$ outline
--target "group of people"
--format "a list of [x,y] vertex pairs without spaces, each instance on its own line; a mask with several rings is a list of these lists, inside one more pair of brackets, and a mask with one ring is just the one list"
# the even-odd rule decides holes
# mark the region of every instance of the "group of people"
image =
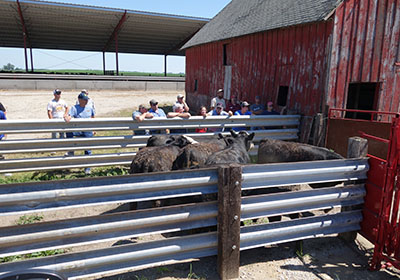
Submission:
[[[273,102],[267,102],[266,108],[261,102],[261,98],[258,96],[255,97],[255,103],[251,105],[246,101],[238,102],[235,96],[231,96],[230,100],[226,102],[224,98],[224,89],[218,89],[216,97],[212,98],[209,111],[206,106],[201,106],[198,115],[205,117],[210,116],[216,116],[250,115],[277,115],[281,114],[274,110]],[[173,111],[166,114],[161,108],[158,108],[158,102],[153,99],[149,101],[150,109],[144,104],[140,104],[137,111],[133,112],[132,118],[137,121],[142,121],[145,119],[150,119],[154,117],[161,117],[168,118],[177,117],[188,118],[192,116],[189,112],[189,107],[184,100],[184,95],[178,94],[177,100],[173,106]],[[221,131],[221,128],[197,128],[196,132],[200,133]],[[152,134],[155,131],[140,130],[135,132],[136,135]],[[170,133],[185,133],[186,129],[171,129]],[[244,130],[246,127],[233,128],[237,131]]]

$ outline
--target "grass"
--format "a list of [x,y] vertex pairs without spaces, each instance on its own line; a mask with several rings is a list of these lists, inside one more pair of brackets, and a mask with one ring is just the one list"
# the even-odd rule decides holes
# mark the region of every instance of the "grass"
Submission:
[[24,215],[20,217],[19,218],[16,222],[18,226],[19,225],[31,224],[42,221],[44,217],[41,215],[36,214],[34,215]]
[[[56,255],[65,253],[68,250],[60,249],[55,249],[53,250],[48,250],[30,253],[28,254],[18,255],[3,257],[0,258],[0,263],[12,262],[14,261],[30,259]],[[24,215],[18,218],[16,222],[17,225],[21,225],[32,224],[42,221],[44,217],[41,215],[36,214],[32,215]]]
[[[81,75],[103,75],[103,70],[90,70],[68,69],[59,69],[55,70],[43,69],[35,69],[34,73],[57,74]],[[151,76],[160,77],[164,76],[164,73],[158,72],[151,72],[129,71],[119,71],[119,75],[122,76]],[[169,77],[185,77],[185,73],[167,73],[168,78]],[[25,71],[24,70],[8,71],[4,71],[4,70],[0,72],[7,73],[24,73]]]

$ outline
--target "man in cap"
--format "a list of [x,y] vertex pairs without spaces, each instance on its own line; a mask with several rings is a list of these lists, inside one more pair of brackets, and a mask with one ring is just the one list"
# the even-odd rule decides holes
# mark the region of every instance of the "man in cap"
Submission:
[[[93,118],[95,117],[95,113],[93,108],[92,107],[87,105],[88,103],[89,98],[86,94],[81,92],[78,96],[78,100],[79,104],[74,106],[70,108],[69,113],[69,115],[64,118],[66,122],[71,122],[69,121],[73,118]],[[93,137],[94,132],[90,131],[84,131],[80,132],[69,132],[66,134],[67,138],[78,137]],[[91,171],[90,168],[85,168],[85,173],[89,175]],[[85,155],[91,155],[91,150],[85,150]],[[66,154],[68,156],[73,156],[75,152],[71,151]]]
[[216,106],[216,104],[221,103],[224,109],[225,107],[226,109],[226,104],[224,98],[223,99],[224,94],[224,90],[223,89],[219,89],[217,92],[217,96],[212,99],[211,102],[211,110],[213,110]]
[[[153,118],[153,114],[149,113],[145,105],[144,104],[140,104],[138,107],[138,111],[133,112],[132,115],[133,120],[140,122],[144,120],[145,119],[149,119]],[[136,135],[142,135],[149,134],[149,131],[147,130],[135,130],[134,133]]]
[[[68,107],[66,102],[62,99],[61,98],[61,90],[57,89],[56,88],[53,92],[54,98],[49,102],[47,106],[47,110],[48,118],[51,119],[61,119],[65,118],[68,114]],[[52,137],[53,139],[57,138],[57,132],[52,132]],[[59,138],[65,138],[65,137],[64,133],[60,132],[59,134]]]
[[154,117],[164,117],[165,119],[166,115],[162,108],[158,108],[158,101],[157,101],[154,99],[153,99],[149,102],[151,107],[149,111]]
[[184,95],[182,94],[178,94],[176,103],[174,104],[177,105],[183,105],[183,108],[184,112],[189,112],[189,108],[185,101],[184,100]]
[[[92,100],[89,96],[89,94],[88,90],[84,89],[83,90],[82,88],[81,93],[83,93],[87,95],[89,99],[88,98],[88,102],[86,106],[91,106],[93,109],[94,113],[96,113],[95,105],[93,99]],[[76,105],[79,105],[79,100],[77,100]]]
[[261,100],[260,96],[256,96],[255,99],[255,103],[250,106],[249,108],[252,113],[252,114],[257,115],[261,115],[265,109],[265,107],[262,103],[261,105]]
[[[159,108],[158,107],[158,101],[157,101],[154,99],[153,99],[149,101],[151,107],[149,111],[153,116],[154,117],[162,118],[166,118],[166,115],[163,109]],[[158,133],[162,133],[162,131],[160,130],[151,130],[150,132],[151,134]]]
[[[243,101],[241,104],[241,110],[236,111],[234,114],[235,115],[252,115],[251,111],[249,111],[249,105],[250,105],[247,101]],[[236,131],[247,130],[247,127],[236,127],[232,129]]]

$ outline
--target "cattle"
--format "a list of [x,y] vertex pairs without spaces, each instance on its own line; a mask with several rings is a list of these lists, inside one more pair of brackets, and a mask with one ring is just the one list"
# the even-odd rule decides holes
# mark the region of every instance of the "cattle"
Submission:
[[340,159],[344,158],[342,156],[336,153],[325,148],[310,145],[306,144],[272,139],[263,139],[260,143],[258,151],[258,159],[257,163],[270,163],[289,162],[306,161],[321,160]]
[[199,167],[204,165],[209,156],[227,147],[227,145],[221,134],[218,139],[210,139],[205,142],[201,142],[187,145],[183,150],[181,154],[179,155],[174,163],[173,169],[175,170],[191,168]]
[[230,132],[232,137],[224,137],[227,147],[224,149],[211,155],[205,162],[204,166],[212,166],[224,164],[238,163],[239,164],[245,164],[250,162],[250,158],[248,152],[253,145],[252,140],[255,134],[253,133],[250,134],[246,131],[241,131],[238,133],[232,130]]
[[[343,159],[342,156],[332,151],[325,148],[310,145],[302,143],[284,141],[273,139],[264,139],[260,141],[257,163],[262,164],[269,163],[292,162],[305,161],[322,160]],[[296,188],[281,187],[268,189],[267,193],[284,191],[299,190],[300,186]],[[316,184],[310,184],[311,188],[329,187],[337,184],[335,183],[320,183]],[[269,217],[269,221],[278,221],[282,218],[278,216],[279,217]],[[294,213],[288,216],[292,218],[298,218],[299,214],[298,213]],[[254,191],[247,194],[259,194],[260,192]]]
[[147,141],[147,147],[162,146],[167,144],[171,144],[172,142],[176,141],[177,136],[169,135],[165,135],[165,134],[163,135],[154,135],[150,137]]
[[179,136],[172,138],[164,138],[166,144],[159,146],[153,146],[145,147],[139,150],[133,159],[131,165],[130,173],[144,173],[162,171],[168,171],[172,170],[173,163],[181,152],[182,152],[182,148],[191,143],[193,143],[194,140],[189,137],[183,136]]

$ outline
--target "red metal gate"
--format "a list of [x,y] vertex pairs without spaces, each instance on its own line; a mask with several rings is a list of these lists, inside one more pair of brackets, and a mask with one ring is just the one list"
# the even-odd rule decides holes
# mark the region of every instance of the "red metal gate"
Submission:
[[393,265],[397,268],[400,268],[400,231],[399,227],[400,179],[400,166],[399,162],[400,158],[400,119],[398,113],[392,122],[390,136],[388,140],[363,133],[362,136],[372,141],[384,142],[388,144],[388,148],[386,160],[372,155],[371,154],[369,162],[370,168],[366,185],[367,191],[363,213],[363,220],[361,226],[361,234],[374,244],[374,253],[370,263],[370,268],[376,270],[388,265]]

